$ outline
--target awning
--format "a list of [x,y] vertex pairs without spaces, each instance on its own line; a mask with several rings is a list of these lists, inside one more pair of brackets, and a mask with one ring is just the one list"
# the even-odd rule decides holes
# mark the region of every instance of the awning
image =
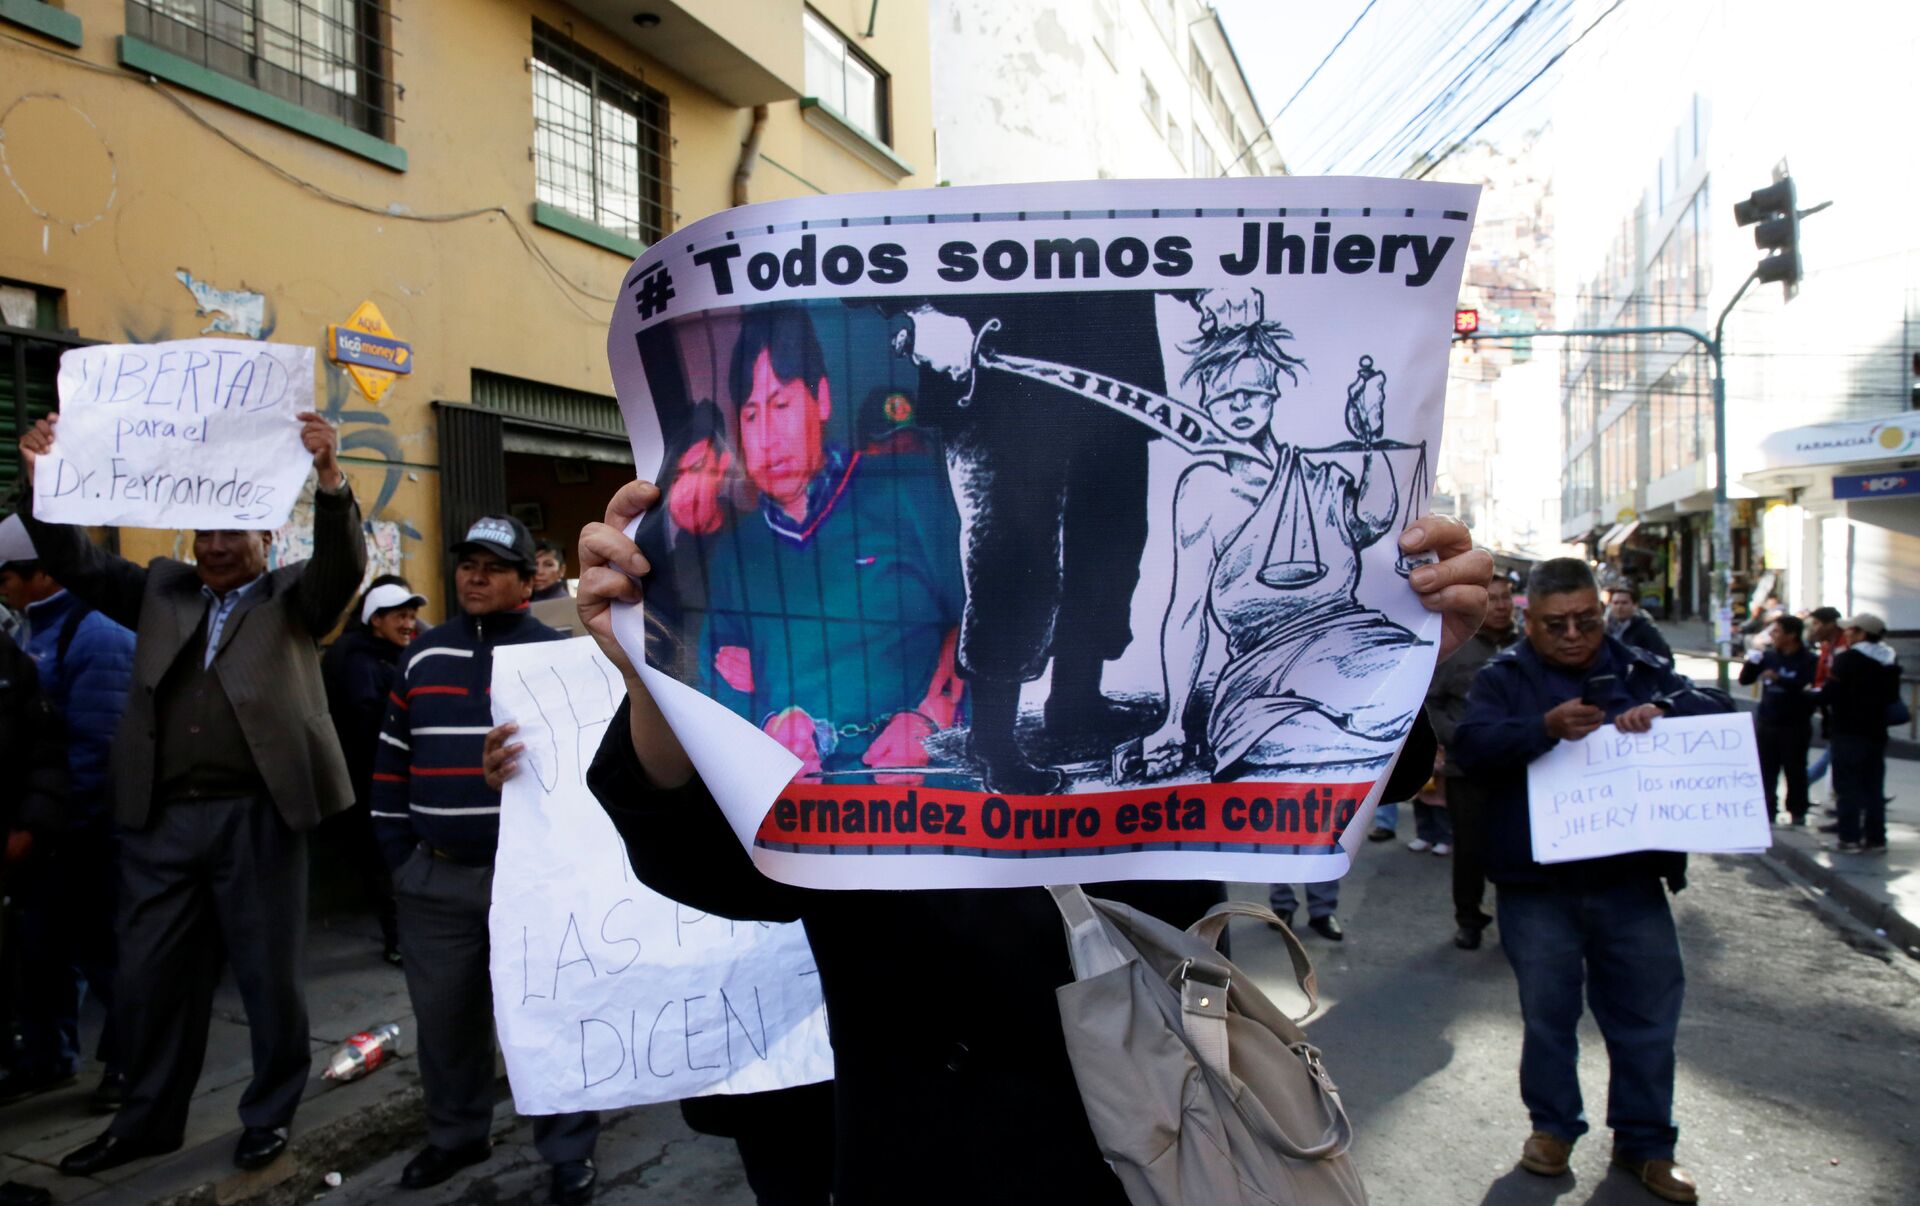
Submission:
[[1763,471],[1822,465],[1845,465],[1920,456],[1920,414],[1909,412],[1883,418],[1841,421],[1786,429],[1769,434],[1761,444]]
[[1618,525],[1602,539],[1601,552],[1603,558],[1615,556],[1641,524],[1641,520],[1637,519]]
[[1606,555],[1605,550],[1611,542],[1613,542],[1620,531],[1625,525],[1621,523],[1615,523],[1601,536],[1596,546],[1601,552],[1602,556]]

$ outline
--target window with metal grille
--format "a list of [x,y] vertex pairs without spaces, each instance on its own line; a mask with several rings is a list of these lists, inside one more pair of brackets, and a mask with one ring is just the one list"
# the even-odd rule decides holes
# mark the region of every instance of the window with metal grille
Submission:
[[537,22],[534,26],[533,94],[534,98],[536,198],[623,237],[650,245],[670,231],[668,99],[574,44],[564,35]]
[[808,9],[803,14],[805,84],[810,95],[856,129],[882,144],[891,144],[888,104],[888,75],[853,47],[830,25]]
[[126,0],[126,33],[222,74],[387,141],[394,136],[391,23],[386,0]]

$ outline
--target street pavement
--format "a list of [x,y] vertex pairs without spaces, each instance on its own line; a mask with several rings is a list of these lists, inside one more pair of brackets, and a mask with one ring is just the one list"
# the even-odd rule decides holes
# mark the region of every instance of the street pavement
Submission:
[[[1815,1206],[1911,1203],[1920,1175],[1920,969],[1755,858],[1695,859],[1691,886],[1674,902],[1691,982],[1679,1049],[1678,1111],[1682,1161],[1697,1173],[1708,1201]],[[1496,939],[1472,954],[1453,948],[1447,860],[1396,845],[1371,845],[1342,890],[1348,941],[1336,945],[1305,935],[1319,969],[1324,1011],[1308,1027],[1345,1094],[1358,1131],[1354,1152],[1375,1203],[1429,1206],[1626,1206],[1656,1202],[1629,1177],[1607,1171],[1604,1050],[1590,1022],[1583,1037],[1582,1077],[1596,1129],[1576,1149],[1572,1176],[1543,1180],[1514,1164],[1529,1125],[1517,1091],[1519,1021],[1512,979]],[[611,1203],[751,1204],[728,1142],[691,1135],[669,1107],[632,1111],[615,1121],[600,1143]],[[529,1204],[544,1201],[544,1171],[531,1154],[529,1127],[515,1123],[492,1165],[412,1200],[439,1206],[470,1202]],[[1235,957],[1277,999],[1301,1009],[1277,938],[1244,922],[1236,931]],[[328,1200],[350,1203],[386,1202],[405,1157],[399,1154],[361,1173]],[[1240,884],[1235,894],[1264,901],[1264,889]]]
[[[1920,968],[1820,898],[1789,883],[1765,860],[1750,856],[1692,859],[1691,886],[1673,900],[1690,982],[1678,1047],[1679,1158],[1699,1178],[1704,1201],[1816,1206],[1912,1203],[1920,1171]],[[1337,947],[1308,934],[1327,1008],[1308,1029],[1342,1088],[1359,1132],[1354,1152],[1376,1203],[1620,1206],[1657,1202],[1623,1173],[1608,1174],[1604,1049],[1590,1021],[1583,1025],[1581,1077],[1593,1130],[1575,1149],[1572,1176],[1546,1180],[1521,1171],[1514,1162],[1530,1127],[1516,1087],[1520,1028],[1514,985],[1494,928],[1478,953],[1453,948],[1447,859],[1409,852],[1398,843],[1373,846],[1343,884],[1342,910],[1349,938]],[[1277,944],[1250,933],[1235,957],[1271,991],[1288,977]]]
[[[1891,948],[1821,891],[1762,857],[1695,858],[1691,886],[1674,902],[1691,982],[1679,1047],[1680,1157],[1702,1182],[1704,1201],[1794,1205],[1912,1203],[1920,1168],[1920,963]],[[1341,891],[1348,941],[1337,945],[1304,935],[1318,966],[1324,1010],[1309,1024],[1357,1124],[1355,1155],[1375,1203],[1621,1206],[1655,1201],[1625,1175],[1607,1172],[1604,1049],[1588,1025],[1581,1073],[1596,1129],[1575,1150],[1573,1175],[1548,1181],[1518,1170],[1514,1161],[1529,1126],[1516,1089],[1520,1030],[1513,984],[1494,931],[1479,953],[1453,948],[1447,859],[1371,843]],[[407,1058],[347,1086],[314,1081],[296,1126],[294,1154],[259,1175],[231,1169],[235,1102],[246,1077],[245,1023],[230,988],[224,989],[187,1148],[171,1158],[137,1162],[94,1181],[57,1177],[50,1164],[100,1128],[81,1105],[93,1072],[74,1088],[0,1109],[0,1177],[49,1186],[60,1202],[397,1203],[507,1205],[545,1202],[545,1171],[501,1093],[494,1159],[425,1194],[397,1191],[399,1170],[421,1139],[417,1067]],[[752,1203],[730,1141],[692,1134],[672,1105],[631,1110],[612,1118],[599,1146],[606,1202],[747,1206]],[[345,919],[318,925],[308,946],[317,1053],[357,1028],[397,1019],[412,1041],[402,976],[379,962],[370,922]],[[1235,957],[1282,1004],[1300,1009],[1277,938],[1244,922],[1235,929]],[[1920,800],[1920,764],[1897,763],[1893,791]],[[1903,822],[1892,862],[1912,868],[1915,830]],[[1264,900],[1264,889],[1242,884],[1237,894]],[[341,1171],[345,1183],[329,1191],[322,1178]]]

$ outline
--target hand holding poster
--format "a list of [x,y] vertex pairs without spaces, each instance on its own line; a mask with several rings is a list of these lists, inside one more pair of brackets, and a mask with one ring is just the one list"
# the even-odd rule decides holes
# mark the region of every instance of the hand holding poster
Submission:
[[636,882],[617,831],[585,784],[585,773],[622,693],[621,677],[588,637],[564,642],[503,646],[494,653],[492,696],[495,722],[515,721],[525,752],[504,791],[490,928],[496,1024],[517,1108],[523,1115],[615,1108],[722,1092],[753,1092],[821,1081],[834,1075],[817,975],[802,927],[726,920],[685,908]]
[[157,528],[271,530],[284,525],[311,466],[295,415],[312,408],[314,384],[313,348],[237,340],[201,339],[145,345],[94,345],[64,352],[57,379],[60,418],[54,448],[37,461],[34,483],[34,514],[49,522]]
[[[639,471],[666,494],[634,535],[649,560],[649,641],[634,616],[616,622],[631,655],[719,708],[662,706],[758,866],[773,878],[804,886],[923,888],[1156,878],[1333,879],[1349,866],[1342,840],[1371,804],[1414,720],[1430,676],[1440,624],[1411,590],[1399,537],[1426,509],[1437,447],[1450,321],[1476,200],[1473,187],[1370,180],[1262,179],[1191,182],[1109,182],[810,198],[733,210],[695,224],[649,250],[628,273],[608,348]],[[732,789],[771,778],[785,789]]]
[[1624,733],[1608,725],[1578,741],[1562,741],[1528,767],[1529,807],[1534,858],[1543,864],[1649,850],[1701,853],[1752,853],[1768,848],[1771,837],[1750,714],[1731,713],[1658,719],[1648,733]]

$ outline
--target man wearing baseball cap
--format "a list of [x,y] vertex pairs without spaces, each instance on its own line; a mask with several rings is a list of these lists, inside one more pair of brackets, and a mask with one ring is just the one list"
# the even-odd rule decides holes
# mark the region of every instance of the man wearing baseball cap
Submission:
[[1820,696],[1827,711],[1826,732],[1832,752],[1832,771],[1839,821],[1821,830],[1837,834],[1837,841],[1830,849],[1838,853],[1885,855],[1887,851],[1884,785],[1890,709],[1899,698],[1900,669],[1895,651],[1884,643],[1885,621],[1875,613],[1863,612],[1838,621],[1848,645],[1835,658]]
[[[401,1187],[423,1190],[490,1156],[494,1062],[488,923],[502,784],[511,771],[510,725],[492,727],[489,694],[492,652],[496,646],[563,639],[528,610],[535,570],[535,544],[525,526],[511,516],[483,516],[453,545],[456,616],[417,640],[401,664],[380,733],[374,774],[372,814],[386,863],[393,871],[401,950],[419,1033],[418,1051],[428,1117],[428,1145],[402,1170]],[[556,1204],[591,1201],[596,1175],[592,1159],[599,1124],[596,1113],[584,1112],[534,1118],[535,1148],[552,1167],[550,1197]],[[498,774],[486,773],[486,756],[504,749],[506,764]]]

